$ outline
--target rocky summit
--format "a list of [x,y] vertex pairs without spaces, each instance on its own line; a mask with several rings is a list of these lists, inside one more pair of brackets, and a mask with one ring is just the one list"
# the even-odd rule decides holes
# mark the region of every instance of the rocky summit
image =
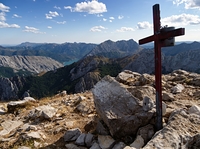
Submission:
[[16,149],[32,149],[36,148],[45,149],[136,149],[200,149],[200,74],[187,72],[182,70],[177,70],[162,76],[163,100],[162,106],[163,116],[163,129],[156,131],[155,80],[153,75],[136,73],[136,72],[125,70],[114,77],[106,76],[98,82],[91,91],[75,94],[68,94],[65,90],[54,96],[37,100],[30,97],[26,97],[22,100],[0,103],[0,148],[5,149],[13,148]]

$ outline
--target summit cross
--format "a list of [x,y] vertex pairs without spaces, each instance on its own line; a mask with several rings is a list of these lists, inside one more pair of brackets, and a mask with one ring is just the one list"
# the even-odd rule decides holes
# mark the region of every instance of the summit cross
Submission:
[[161,47],[172,46],[174,45],[174,37],[176,36],[180,36],[185,34],[185,30],[184,28],[174,29],[174,27],[167,27],[161,28],[160,19],[160,13],[159,4],[155,4],[153,7],[153,21],[154,31],[154,35],[139,40],[139,45],[154,41],[154,45],[155,61],[155,78],[156,96],[156,127],[157,131],[163,128],[162,115],[162,84],[161,77],[162,73],[161,54]]

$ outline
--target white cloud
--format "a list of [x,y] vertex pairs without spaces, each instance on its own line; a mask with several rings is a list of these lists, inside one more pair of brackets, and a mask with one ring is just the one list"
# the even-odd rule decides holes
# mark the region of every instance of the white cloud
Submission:
[[105,27],[101,26],[95,26],[91,28],[90,31],[95,32],[102,32],[100,31],[107,29]]
[[5,14],[6,13],[2,12],[0,14],[0,21],[6,21]]
[[112,20],[109,20],[109,22],[112,22]]
[[75,12],[86,12],[90,14],[97,14],[107,12],[106,5],[104,3],[100,2],[97,1],[99,0],[91,0],[93,1],[89,1],[78,3],[75,5],[75,8],[73,8],[74,13]]
[[52,27],[51,26],[47,26],[48,29],[52,29]]
[[53,19],[51,18],[56,17],[60,15],[55,11],[56,12],[49,11],[49,13],[48,14],[44,14],[46,15],[46,19]]
[[20,26],[16,24],[8,24],[5,22],[0,22],[0,28],[20,28]]
[[56,9],[61,10],[61,8],[56,6],[53,7]]
[[22,31],[27,32],[29,32],[37,34],[45,34],[45,32],[40,32],[39,29],[33,27],[25,26],[25,30]]
[[110,20],[114,20],[116,18],[112,17],[109,17]]
[[13,18],[22,18],[22,17],[16,14],[13,14]]
[[135,31],[134,30],[134,29],[130,27],[122,27],[119,29],[115,31],[120,32]]
[[107,19],[103,18],[103,21],[107,21]]
[[55,22],[58,24],[66,24],[66,21],[61,21],[63,22]]
[[152,26],[149,22],[145,21],[143,22],[138,22],[137,24],[137,28],[140,29],[147,29],[152,27]]
[[64,6],[64,9],[69,9],[72,13],[72,7],[70,6]]
[[174,0],[173,3],[173,4],[177,5],[184,4],[185,5],[185,9],[200,9],[200,0]]
[[0,3],[0,10],[3,12],[9,12],[10,7],[9,9],[9,7],[4,5],[5,4]]
[[118,16],[118,19],[123,19],[125,17],[123,16]]
[[103,17],[103,15],[101,14],[97,14],[97,17]]
[[0,3],[0,28],[20,28],[20,26],[16,24],[9,24],[4,21],[6,21],[6,17],[4,16],[6,16],[6,12],[9,12],[10,7],[9,9],[9,7],[4,5],[5,4]]
[[200,17],[197,15],[186,14],[184,13],[185,14],[176,15],[172,15],[172,16],[161,19],[162,26],[168,25],[169,26],[175,26],[190,25],[196,25],[200,24]]

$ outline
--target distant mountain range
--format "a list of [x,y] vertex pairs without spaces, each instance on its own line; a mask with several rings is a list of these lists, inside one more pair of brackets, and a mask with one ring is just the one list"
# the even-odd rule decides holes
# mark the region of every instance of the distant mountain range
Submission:
[[[68,93],[82,92],[91,89],[100,79],[106,75],[110,75],[114,77],[120,72],[125,69],[137,72],[144,73],[154,73],[154,49],[142,49],[136,42],[132,40],[114,42],[109,40],[97,45],[88,45],[90,46],[94,46],[92,50],[90,51],[78,61],[68,66],[62,67],[57,69],[53,71],[50,71],[41,76],[30,76],[22,79],[18,78],[18,82],[22,82],[20,87],[18,87],[18,98],[22,95],[24,91],[29,90],[32,96],[40,98],[41,97],[53,95],[59,91],[63,90],[67,90]],[[183,43],[172,47],[162,48],[162,53],[163,73],[171,72],[176,69],[184,69],[189,71],[196,72],[200,73],[200,42],[194,42],[192,43]],[[56,49],[50,46],[55,46],[58,50],[61,45],[47,44],[48,45],[44,44],[36,46],[45,51],[49,49]],[[14,81],[15,79],[9,80],[14,84],[19,84]],[[19,50],[10,49],[9,53],[12,50],[16,52]],[[62,51],[61,49],[57,51]],[[85,49],[89,49],[88,47]]]

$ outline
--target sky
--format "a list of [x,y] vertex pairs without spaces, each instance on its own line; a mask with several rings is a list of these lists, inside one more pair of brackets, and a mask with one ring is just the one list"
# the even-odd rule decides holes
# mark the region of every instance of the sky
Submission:
[[138,42],[138,40],[153,34],[153,18],[152,9],[153,5],[158,4],[160,5],[161,26],[173,26],[176,28],[185,28],[185,35],[183,36],[176,37],[176,41],[200,41],[200,0],[0,0],[0,45],[7,44],[19,44],[23,42],[46,43],[63,43],[68,42],[72,43],[75,42],[96,43],[98,44],[108,40],[116,41],[121,40],[127,40],[132,39]]

